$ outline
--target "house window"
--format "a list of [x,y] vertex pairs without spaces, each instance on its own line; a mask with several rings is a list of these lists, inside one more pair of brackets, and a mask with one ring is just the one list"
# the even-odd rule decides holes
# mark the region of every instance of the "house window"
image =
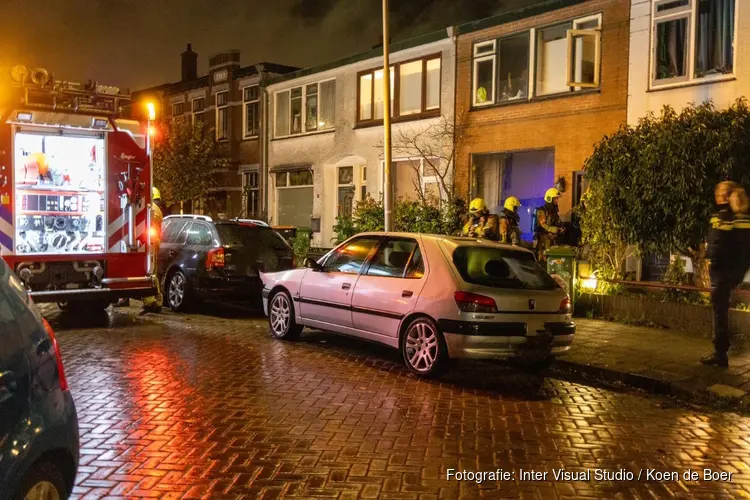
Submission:
[[277,201],[277,224],[281,226],[289,226],[310,228],[311,222],[311,215],[313,211],[313,178],[312,171],[308,169],[285,172],[276,172],[275,178]]
[[216,136],[217,140],[228,140],[229,136],[228,104],[228,92],[220,92],[216,94]]
[[588,181],[586,178],[585,171],[577,171],[573,173],[574,181],[573,204],[574,207],[580,204],[581,199],[588,189]]
[[244,125],[243,129],[245,138],[259,136],[259,86],[255,85],[256,86],[245,87],[243,90],[243,102],[244,110],[243,117]]
[[193,125],[198,124],[202,124],[204,121],[204,114],[205,102],[204,98],[196,98],[191,101],[192,113],[192,121]]
[[733,68],[735,35],[734,31],[735,23],[736,0],[658,0],[653,3],[652,29],[653,33],[652,59],[653,63],[652,85],[658,85],[687,82],[716,75],[732,74]]
[[173,103],[172,106],[172,116],[175,117],[181,116],[184,114],[184,110],[185,106],[184,102],[181,102],[177,103]]
[[[333,129],[335,124],[335,79],[322,82],[311,84],[289,90],[277,92],[275,96],[275,137],[280,137]],[[304,109],[304,121],[302,117],[302,109]]]
[[[557,25],[516,34],[493,40],[479,42],[474,45],[473,56],[472,102],[474,107],[531,99],[536,96],[543,96],[599,87],[601,48],[601,15],[594,15]],[[532,86],[529,81],[530,65],[534,66],[535,79]]]
[[361,169],[361,173],[360,200],[363,200],[367,198],[367,167],[362,165]]
[[[413,116],[417,117],[428,112],[440,110],[441,60],[439,55],[427,58],[395,64],[390,70],[391,112],[393,119],[406,118]],[[384,116],[384,104],[383,69],[378,69],[359,74],[359,85],[358,122],[381,121]]]
[[437,158],[429,160],[422,158],[393,159],[391,174],[395,200],[399,198],[409,201],[414,201],[424,198],[434,201],[441,199],[442,195],[438,177],[436,172],[439,162]]
[[260,197],[259,172],[245,172],[243,175],[243,183],[246,196],[246,209],[247,217],[256,219],[260,217]]

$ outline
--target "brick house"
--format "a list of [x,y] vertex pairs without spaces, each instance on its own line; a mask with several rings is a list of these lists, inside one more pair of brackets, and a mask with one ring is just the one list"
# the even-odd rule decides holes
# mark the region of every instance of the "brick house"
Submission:
[[198,56],[188,43],[187,50],[181,54],[181,81],[133,92],[133,114],[140,119],[147,120],[145,102],[152,101],[157,103],[157,120],[169,120],[179,116],[188,117],[193,123],[200,122],[208,129],[214,129],[220,153],[229,159],[228,167],[216,172],[217,183],[212,196],[203,206],[197,202],[184,207],[186,211],[226,217],[244,216],[252,218],[265,219],[265,181],[267,177],[263,168],[263,152],[265,132],[263,128],[264,98],[265,80],[297,69],[268,62],[243,67],[240,63],[240,53],[233,49],[209,57],[208,74],[198,77]]
[[630,0],[559,0],[463,25],[458,27],[456,100],[456,116],[464,116],[469,139],[457,147],[456,182],[468,199],[481,195],[493,211],[497,211],[508,196],[516,196],[522,201],[521,220],[524,239],[529,240],[533,231],[533,209],[543,204],[544,191],[556,185],[564,192],[560,202],[561,214],[566,216],[585,190],[584,161],[592,153],[594,144],[617,129],[626,119],[628,90],[628,61]]

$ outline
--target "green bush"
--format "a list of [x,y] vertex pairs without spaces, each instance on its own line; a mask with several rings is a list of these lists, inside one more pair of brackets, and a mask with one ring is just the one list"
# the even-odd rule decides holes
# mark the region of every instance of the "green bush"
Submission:
[[290,240],[293,251],[298,267],[304,267],[310,249],[311,235],[309,231],[298,230],[296,236]]

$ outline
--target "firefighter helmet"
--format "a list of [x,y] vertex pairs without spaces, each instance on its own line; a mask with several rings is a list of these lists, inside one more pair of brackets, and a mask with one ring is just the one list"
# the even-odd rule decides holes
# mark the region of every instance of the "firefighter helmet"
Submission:
[[487,207],[485,201],[481,198],[476,198],[471,201],[469,208],[469,213],[474,216],[483,214],[487,212]]
[[513,212],[515,212],[521,205],[521,204],[517,197],[511,196],[506,199],[506,200],[504,204],[504,208]]
[[551,188],[546,191],[544,198],[545,202],[550,203],[555,199],[561,197],[561,194],[558,189],[554,188]]
[[159,200],[161,199],[161,195],[159,191],[156,187],[152,187],[152,199],[155,200]]

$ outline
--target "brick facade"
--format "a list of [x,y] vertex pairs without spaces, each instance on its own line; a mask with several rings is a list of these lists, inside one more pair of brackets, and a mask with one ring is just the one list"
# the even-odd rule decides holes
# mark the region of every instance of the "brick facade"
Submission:
[[[593,146],[607,134],[613,133],[626,120],[627,102],[629,27],[629,0],[594,0],[583,2],[566,2],[574,5],[510,22],[498,21],[498,25],[481,30],[459,33],[457,54],[456,115],[465,117],[469,138],[459,146],[456,162],[456,182],[460,193],[470,196],[470,174],[473,154],[516,152],[540,149],[554,149],[554,178],[565,176],[567,188],[560,202],[561,213],[568,211],[572,203],[573,172],[582,170],[585,160],[593,150]],[[601,13],[601,60],[600,85],[598,89],[506,103],[472,110],[473,43]]]

